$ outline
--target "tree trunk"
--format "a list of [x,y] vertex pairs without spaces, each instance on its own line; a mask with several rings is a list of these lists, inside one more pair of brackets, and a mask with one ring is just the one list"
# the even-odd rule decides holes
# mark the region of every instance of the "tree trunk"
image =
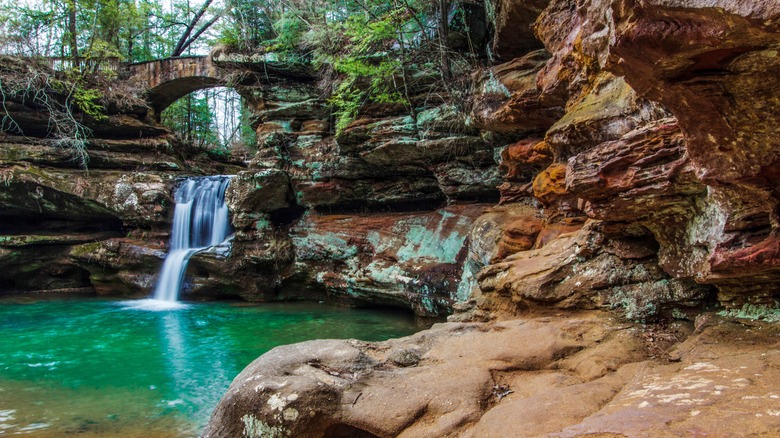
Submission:
[[67,4],[68,12],[67,24],[68,28],[68,42],[72,61],[75,68],[79,68],[78,52],[77,29],[77,25],[76,18],[77,20],[76,0],[68,0]]
[[[171,55],[172,56],[180,56],[194,39],[190,39],[190,36],[198,23],[209,7],[213,0],[206,0],[200,9],[187,26],[177,43]],[[195,38],[201,34],[205,29],[201,28],[196,35]],[[213,20],[206,24],[206,26],[210,26],[215,20]]]
[[441,68],[445,84],[450,84],[452,73],[451,73],[447,41],[449,32],[448,11],[449,13],[450,2],[446,0],[439,0],[439,36],[439,45]]

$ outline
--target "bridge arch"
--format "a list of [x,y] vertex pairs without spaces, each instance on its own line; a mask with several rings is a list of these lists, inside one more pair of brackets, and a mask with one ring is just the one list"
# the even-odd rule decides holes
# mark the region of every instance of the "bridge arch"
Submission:
[[163,59],[127,65],[131,81],[147,89],[145,96],[150,105],[154,109],[155,115],[158,119],[162,111],[179,99],[190,93],[200,90],[215,87],[226,86],[226,84],[210,61],[207,56],[189,56]]

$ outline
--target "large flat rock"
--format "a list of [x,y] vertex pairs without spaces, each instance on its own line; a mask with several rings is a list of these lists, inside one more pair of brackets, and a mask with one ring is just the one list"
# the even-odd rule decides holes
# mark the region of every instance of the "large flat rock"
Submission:
[[711,314],[697,319],[697,329],[686,323],[657,326],[625,324],[599,312],[532,317],[493,323],[444,323],[410,337],[378,343],[332,340],[314,341],[276,348],[253,362],[235,380],[216,409],[204,433],[203,437],[275,437],[292,436],[321,437],[441,437],[622,436],[769,436],[780,427],[779,327],[764,323],[724,319]]

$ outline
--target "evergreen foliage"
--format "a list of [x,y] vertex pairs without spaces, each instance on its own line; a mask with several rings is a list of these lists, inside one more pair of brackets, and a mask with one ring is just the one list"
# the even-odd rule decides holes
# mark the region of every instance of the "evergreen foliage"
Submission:
[[12,55],[51,57],[66,57],[75,60],[86,57],[114,57],[124,61],[137,62],[179,55],[189,50],[205,54],[217,36],[209,30],[229,10],[229,6],[216,6],[209,0],[175,0],[165,3],[152,0],[42,0],[34,3],[11,0],[0,0],[0,53]]
[[244,102],[234,90],[225,88],[218,88],[210,90],[204,90],[190,94],[175,102],[162,113],[161,122],[172,130],[183,143],[202,151],[218,155],[226,155],[235,147],[251,149],[254,145],[255,139],[251,114]]
[[[236,49],[272,52],[283,59],[309,59],[323,76],[325,90],[334,109],[336,131],[340,132],[369,104],[402,104],[412,116],[416,115],[415,100],[423,81],[437,95],[446,99],[454,89],[453,70],[459,61],[474,62],[477,58],[463,10],[465,2],[418,0],[285,0],[272,2],[268,0],[250,0],[257,13],[252,20],[244,20],[237,4],[223,34],[223,42]],[[256,26],[263,31],[253,34],[254,47],[236,42],[236,35],[244,35],[252,30],[243,26]],[[461,48],[457,52],[451,47],[454,33],[459,33],[459,41],[467,41],[465,53]],[[432,77],[439,85],[429,86]]]

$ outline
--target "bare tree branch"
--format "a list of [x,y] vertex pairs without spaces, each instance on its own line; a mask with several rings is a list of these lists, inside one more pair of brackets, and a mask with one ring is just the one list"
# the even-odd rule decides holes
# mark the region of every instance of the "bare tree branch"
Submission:
[[178,41],[171,55],[172,56],[180,56],[183,52],[186,47],[185,46],[191,34],[195,27],[206,12],[213,0],[206,0],[202,6],[187,26],[185,30]]
[[[206,31],[228,11],[228,9],[225,9],[213,17],[196,31],[180,48],[180,54],[182,53]],[[173,56],[179,56],[178,54]]]

